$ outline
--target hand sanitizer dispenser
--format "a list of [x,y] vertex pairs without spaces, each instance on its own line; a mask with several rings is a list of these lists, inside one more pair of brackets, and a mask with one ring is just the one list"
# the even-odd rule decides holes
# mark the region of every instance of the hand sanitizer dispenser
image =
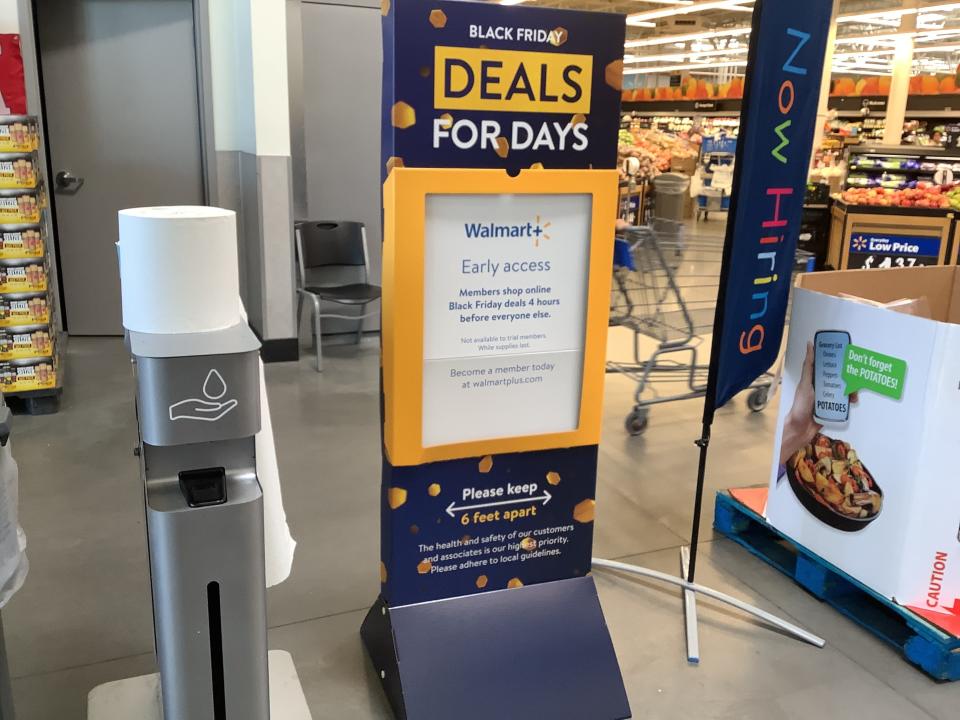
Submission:
[[255,436],[260,428],[258,340],[244,323],[225,330],[178,335],[129,332],[129,343],[136,367],[141,476],[144,483],[157,654],[160,671],[164,717],[179,720],[267,720],[269,712],[263,532],[263,499],[256,472]]

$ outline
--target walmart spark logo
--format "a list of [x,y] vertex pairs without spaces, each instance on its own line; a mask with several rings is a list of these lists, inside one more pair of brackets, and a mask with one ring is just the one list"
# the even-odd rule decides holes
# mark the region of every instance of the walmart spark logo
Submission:
[[861,235],[852,239],[852,246],[855,251],[863,251],[867,248],[868,244],[868,240]]
[[541,240],[549,240],[550,236],[546,231],[551,227],[552,222],[541,219],[541,215],[537,215],[534,221],[520,224],[472,223],[464,223],[464,231],[467,238],[477,238],[481,239],[496,238],[529,238],[533,240],[535,247],[539,247]]

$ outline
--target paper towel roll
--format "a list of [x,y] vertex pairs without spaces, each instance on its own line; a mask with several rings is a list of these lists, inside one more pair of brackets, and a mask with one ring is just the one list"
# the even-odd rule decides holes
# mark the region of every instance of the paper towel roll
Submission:
[[239,281],[235,212],[225,209],[197,206],[173,206],[125,209],[119,212],[119,254],[122,297],[123,324],[128,330],[149,333],[181,333],[210,331],[227,328],[241,322],[237,304]]

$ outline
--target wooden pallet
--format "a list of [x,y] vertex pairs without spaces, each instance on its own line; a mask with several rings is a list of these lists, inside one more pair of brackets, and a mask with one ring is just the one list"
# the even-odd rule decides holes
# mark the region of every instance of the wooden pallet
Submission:
[[790,577],[805,589],[877,637],[900,650],[908,661],[919,667],[929,676],[938,680],[960,680],[960,638],[942,630],[910,610],[873,591],[836,567],[778,532],[763,518],[722,490],[716,497],[714,526],[716,530]]
[[48,390],[38,390],[19,393],[4,394],[3,399],[14,415],[44,415],[53,414],[59,411],[62,394],[62,388],[53,388]]

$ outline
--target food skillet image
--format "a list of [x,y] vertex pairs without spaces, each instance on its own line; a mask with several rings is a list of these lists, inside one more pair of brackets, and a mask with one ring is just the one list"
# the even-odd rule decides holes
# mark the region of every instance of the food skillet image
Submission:
[[840,530],[849,531],[860,530],[875,519],[882,509],[883,496],[882,491],[853,448],[847,442],[832,439],[822,434],[817,434],[811,442],[791,457],[788,463],[788,473],[791,485],[801,503],[820,520]]

